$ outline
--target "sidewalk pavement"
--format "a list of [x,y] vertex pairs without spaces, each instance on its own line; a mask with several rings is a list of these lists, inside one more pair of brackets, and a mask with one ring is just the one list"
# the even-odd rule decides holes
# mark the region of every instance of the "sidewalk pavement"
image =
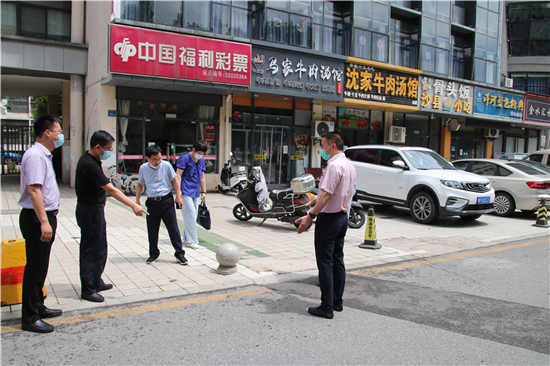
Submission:
[[[46,306],[67,311],[117,305],[254,284],[263,284],[284,280],[290,274],[313,276],[317,274],[313,242],[314,227],[298,236],[294,225],[269,219],[259,227],[261,220],[256,218],[242,223],[233,217],[232,211],[237,202],[233,192],[226,195],[209,191],[206,201],[212,217],[212,229],[207,231],[199,227],[200,249],[184,248],[190,265],[183,266],[176,262],[167,231],[163,226],[160,230],[159,247],[161,254],[158,260],[151,265],[144,264],[149,255],[145,218],[135,216],[130,208],[109,197],[105,206],[109,251],[107,265],[103,276],[104,282],[114,284],[114,289],[102,293],[105,303],[93,303],[80,300],[79,247],[80,231],[75,219],[76,193],[67,185],[60,185],[61,199],[56,237],[52,249],[46,288],[48,294]],[[519,240],[549,236],[550,230],[533,226],[537,216],[517,212],[511,219],[485,215],[473,222],[464,221],[457,217],[442,218],[434,225],[424,225],[413,222],[407,209],[374,205],[376,213],[376,233],[382,248],[377,250],[362,249],[357,246],[364,241],[366,225],[359,229],[348,229],[344,247],[346,268],[350,270],[388,263],[434,256]],[[3,175],[1,179],[1,240],[22,238],[19,226],[19,175]],[[216,248],[223,243],[233,243],[240,249],[241,257],[236,274],[225,276],[217,274]],[[1,307],[1,320],[20,318],[20,305]],[[178,219],[183,232],[182,212],[178,210]],[[146,197],[141,200],[143,206]]]

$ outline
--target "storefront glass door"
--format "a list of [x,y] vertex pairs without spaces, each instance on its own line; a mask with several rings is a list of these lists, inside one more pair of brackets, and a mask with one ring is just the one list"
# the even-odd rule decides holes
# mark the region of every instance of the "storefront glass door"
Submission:
[[253,166],[261,166],[267,184],[271,186],[288,186],[290,179],[290,149],[292,146],[290,141],[291,135],[291,131],[290,127],[282,126],[260,125],[256,125],[253,138],[254,144],[252,151],[253,155]]

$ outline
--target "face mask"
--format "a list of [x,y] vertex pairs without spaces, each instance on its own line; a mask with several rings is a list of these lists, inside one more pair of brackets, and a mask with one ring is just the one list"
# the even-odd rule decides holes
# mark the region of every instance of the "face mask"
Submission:
[[153,167],[152,163],[149,162],[149,164],[150,168],[155,169],[159,168],[154,166]]
[[54,143],[55,147],[58,148],[62,146],[64,142],[64,135],[62,134],[58,134],[58,139],[59,140],[55,141],[50,137],[50,138]]
[[330,154],[328,154],[325,150],[321,150],[321,156],[323,159],[328,161],[330,158]]
[[203,159],[203,155],[201,154],[200,154],[195,153],[194,156],[195,159],[200,160],[202,157]]
[[101,147],[100,145],[100,148],[104,151],[104,154],[99,156],[101,160],[106,160],[110,158],[111,156],[111,151],[107,151],[102,148]]

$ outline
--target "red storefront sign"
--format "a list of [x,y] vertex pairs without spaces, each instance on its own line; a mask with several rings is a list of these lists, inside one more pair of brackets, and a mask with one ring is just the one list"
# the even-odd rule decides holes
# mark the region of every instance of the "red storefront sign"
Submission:
[[211,82],[250,86],[250,69],[251,45],[174,33],[110,24],[110,72],[117,73]]
[[205,125],[204,128],[204,141],[212,142],[215,141],[215,125]]

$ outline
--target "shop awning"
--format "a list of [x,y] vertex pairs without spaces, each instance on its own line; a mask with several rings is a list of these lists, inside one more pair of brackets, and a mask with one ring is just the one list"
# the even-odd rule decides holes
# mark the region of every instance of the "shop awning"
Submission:
[[169,91],[177,91],[191,93],[213,94],[220,95],[226,95],[239,93],[247,91],[248,87],[234,85],[205,82],[170,79],[147,77],[130,75],[114,74],[109,75],[100,82],[104,85],[121,86],[135,88]]

